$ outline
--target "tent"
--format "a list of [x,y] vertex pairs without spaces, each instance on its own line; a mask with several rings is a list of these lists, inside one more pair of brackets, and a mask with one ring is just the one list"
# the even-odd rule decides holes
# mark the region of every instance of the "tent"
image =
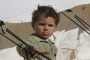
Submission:
[[7,22],[17,23],[24,22],[28,22],[32,20],[30,20],[32,15],[31,15],[33,10],[35,10],[37,8],[38,4],[41,5],[50,5],[54,7],[58,12],[68,9],[69,9],[76,6],[85,4],[89,4],[90,2],[89,0],[79,0],[81,1],[75,0],[62,0],[64,1],[60,0],[55,0],[57,1],[53,0],[18,0],[20,1],[14,0],[7,0],[9,1],[4,0],[0,0],[0,19]]

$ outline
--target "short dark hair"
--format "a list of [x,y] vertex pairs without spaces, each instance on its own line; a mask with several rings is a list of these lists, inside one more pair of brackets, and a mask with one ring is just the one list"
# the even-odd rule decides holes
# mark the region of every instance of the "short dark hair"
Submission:
[[50,6],[39,6],[38,4],[38,9],[33,12],[32,17],[32,24],[34,21],[34,23],[39,20],[40,16],[43,15],[46,17],[44,18],[51,17],[55,19],[55,21],[56,27],[58,25],[60,18],[58,13]]

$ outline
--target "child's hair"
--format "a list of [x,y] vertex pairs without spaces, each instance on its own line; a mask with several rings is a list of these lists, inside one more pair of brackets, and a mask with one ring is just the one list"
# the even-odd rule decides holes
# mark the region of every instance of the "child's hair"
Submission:
[[39,20],[40,16],[42,16],[42,14],[45,18],[50,17],[54,18],[55,20],[56,27],[58,25],[60,18],[58,13],[50,6],[38,6],[38,9],[33,12],[32,17],[32,24],[34,21],[34,23]]

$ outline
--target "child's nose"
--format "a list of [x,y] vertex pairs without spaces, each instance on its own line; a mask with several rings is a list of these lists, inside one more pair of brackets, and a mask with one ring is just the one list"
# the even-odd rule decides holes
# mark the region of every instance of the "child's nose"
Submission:
[[48,30],[50,28],[47,26],[48,25],[44,26],[44,30]]

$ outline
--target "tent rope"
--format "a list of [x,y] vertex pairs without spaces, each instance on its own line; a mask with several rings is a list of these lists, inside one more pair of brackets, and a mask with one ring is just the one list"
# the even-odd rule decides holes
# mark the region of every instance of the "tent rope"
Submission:
[[64,15],[77,25],[86,32],[90,35],[90,33],[81,26],[76,22],[64,13],[62,12],[60,12]]

